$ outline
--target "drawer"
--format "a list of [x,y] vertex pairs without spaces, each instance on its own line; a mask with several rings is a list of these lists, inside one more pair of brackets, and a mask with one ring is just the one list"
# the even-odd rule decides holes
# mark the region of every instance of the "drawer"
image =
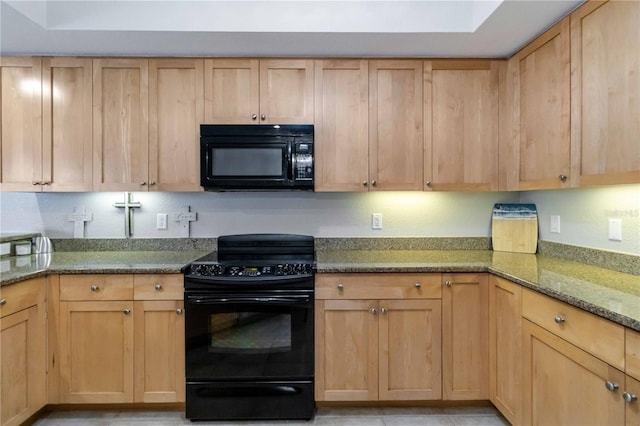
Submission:
[[31,279],[10,285],[4,286],[0,288],[0,300],[5,301],[0,304],[0,317],[4,317],[19,311],[44,302],[44,297],[46,289],[46,277]]
[[523,316],[551,332],[581,348],[620,370],[624,370],[625,331],[624,327],[580,309],[524,288],[522,293],[523,301]]
[[82,301],[105,300],[133,300],[133,275],[129,274],[89,274],[85,275],[60,275],[60,301]]
[[353,273],[349,274],[317,274],[315,282],[315,299],[422,299],[426,298],[433,299],[440,299],[442,294],[441,283],[441,274],[437,273],[414,274],[410,273]]
[[630,329],[626,329],[625,358],[625,370],[627,374],[639,380],[640,380],[640,333]]
[[136,274],[134,277],[134,300],[183,300],[184,294],[183,284],[184,280],[182,274]]

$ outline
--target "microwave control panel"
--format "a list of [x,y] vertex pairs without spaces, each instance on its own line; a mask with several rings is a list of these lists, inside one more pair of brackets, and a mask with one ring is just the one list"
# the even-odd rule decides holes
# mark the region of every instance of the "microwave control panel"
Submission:
[[313,172],[313,144],[308,142],[295,142],[295,152],[294,157],[295,161],[294,180],[313,180],[314,173]]

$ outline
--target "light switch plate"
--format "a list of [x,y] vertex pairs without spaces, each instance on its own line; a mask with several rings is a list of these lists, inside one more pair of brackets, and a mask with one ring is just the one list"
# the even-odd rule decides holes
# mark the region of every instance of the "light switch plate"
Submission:
[[382,228],[382,214],[380,213],[372,213],[372,215],[371,228],[375,230],[381,230]]
[[156,228],[159,230],[166,230],[168,225],[167,222],[168,215],[165,213],[158,213],[157,216],[157,224]]
[[560,233],[560,216],[558,215],[551,215],[550,218],[550,232],[553,233]]
[[608,236],[609,240],[616,241],[622,241],[622,220],[618,218],[609,218],[609,229]]

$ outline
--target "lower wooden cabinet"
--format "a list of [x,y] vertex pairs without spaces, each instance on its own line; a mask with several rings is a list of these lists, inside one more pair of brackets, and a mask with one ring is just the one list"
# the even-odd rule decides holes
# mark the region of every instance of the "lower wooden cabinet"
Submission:
[[522,366],[522,286],[498,277],[491,275],[489,279],[489,309],[490,315],[489,326],[489,344],[490,400],[511,424],[521,424]]
[[559,425],[621,425],[625,423],[625,404],[623,400],[623,388],[625,384],[625,377],[624,373],[537,325],[527,320],[523,320],[524,339],[523,344],[524,353],[523,362],[523,384],[524,398],[522,424]]
[[45,332],[46,328],[45,299],[46,289],[45,278],[38,278],[0,288],[0,425],[5,426],[21,424],[46,404],[46,345]]
[[59,331],[58,344],[60,356],[59,381],[59,403],[89,403],[184,402],[184,323],[182,298],[175,300],[182,287],[182,275],[176,274],[158,275],[139,275],[123,274],[101,275],[60,275]]
[[[323,401],[424,400],[441,398],[441,310],[439,274],[323,274],[316,277],[316,400]],[[358,299],[352,298],[364,292],[372,295],[396,297],[405,293],[408,298],[390,299]]]
[[627,375],[625,378],[625,385],[623,391],[623,398],[626,404],[625,410],[626,424],[628,426],[636,426],[640,425],[640,381],[634,379],[634,378]]
[[489,293],[487,273],[442,274],[442,330],[443,400],[484,400],[489,399],[489,324],[488,303]]

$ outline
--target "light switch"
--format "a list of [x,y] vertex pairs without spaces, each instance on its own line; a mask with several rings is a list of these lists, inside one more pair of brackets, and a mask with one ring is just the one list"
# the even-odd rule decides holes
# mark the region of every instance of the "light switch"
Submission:
[[157,224],[156,228],[159,230],[166,230],[168,225],[167,222],[168,215],[165,213],[158,213],[157,216]]
[[622,241],[622,220],[618,218],[609,218],[609,240],[616,241]]
[[553,233],[560,233],[560,216],[558,215],[551,215],[550,218],[550,232]]

